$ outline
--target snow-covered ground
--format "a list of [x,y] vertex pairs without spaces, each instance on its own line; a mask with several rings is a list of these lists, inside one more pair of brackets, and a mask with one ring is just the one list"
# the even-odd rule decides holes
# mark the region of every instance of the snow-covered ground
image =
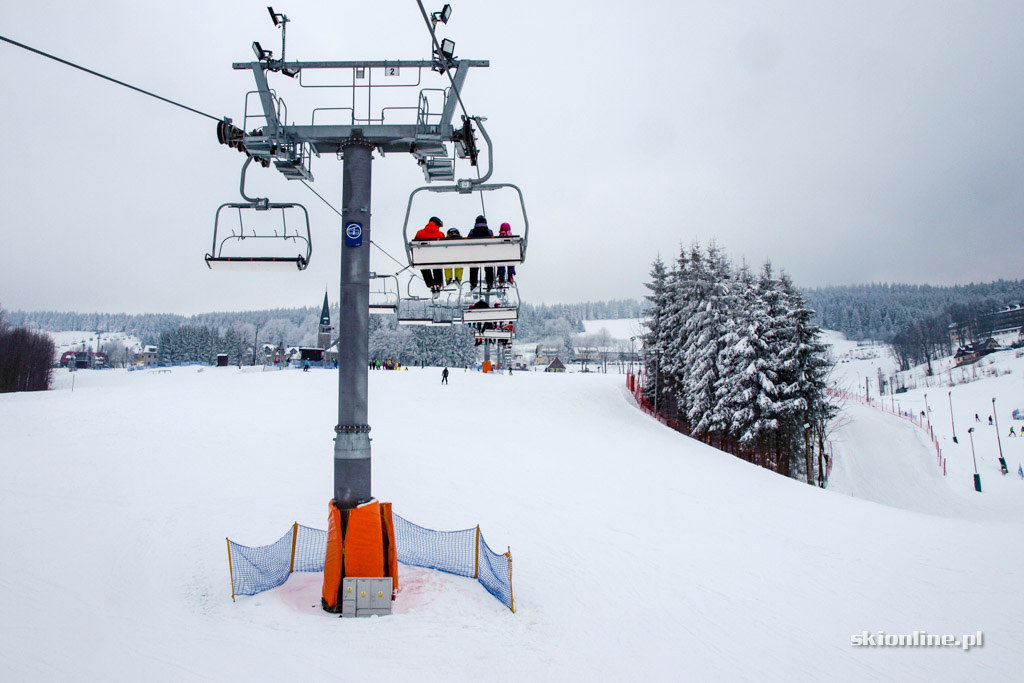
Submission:
[[[250,546],[274,542],[295,522],[324,529],[331,490],[337,373],[189,367],[168,371],[60,371],[50,392],[0,395],[2,548],[0,555],[0,679],[41,681],[320,680],[500,681],[745,680],[769,681],[1016,680],[1024,654],[1024,600],[1021,589],[1024,480],[993,470],[994,428],[979,424],[974,441],[986,493],[973,493],[966,428],[995,395],[1001,430],[1009,431],[1011,403],[1022,399],[1022,359],[1005,359],[1009,374],[952,389],[959,445],[942,444],[950,472],[942,478],[933,448],[917,427],[876,410],[851,406],[836,436],[837,462],[829,491],[775,476],[675,433],[635,409],[621,375],[520,373],[510,376],[456,371],[442,387],[439,368],[370,373],[374,493],[409,521],[438,530],[480,526],[494,549],[512,548],[517,612],[512,614],[473,580],[402,566],[401,589],[391,617],[342,620],[319,609],[320,575],[296,574],[278,589],[232,603],[224,537]],[[971,635],[981,630],[985,645],[973,649],[853,647],[850,637],[864,633]],[[933,422],[940,431],[947,388],[928,389]],[[1014,472],[1024,453],[1024,439],[1004,439],[1001,444]],[[900,395],[902,404],[916,411],[921,391]]]
[[[897,366],[885,346],[859,346],[830,331],[826,336],[834,351],[836,384],[863,398],[867,377],[873,409],[850,400],[844,407],[845,413],[833,441],[838,453],[830,489],[899,507],[948,516],[997,514],[1003,505],[1024,506],[1024,484],[1017,473],[1024,463],[1024,438],[1008,435],[1011,426],[1017,435],[1024,426],[1024,421],[1011,419],[1014,408],[1024,412],[1024,351],[1009,349],[992,354],[962,370],[953,368],[952,359],[943,359],[933,364],[936,374],[928,378],[926,387],[923,367],[910,370],[918,387],[903,393],[878,396],[876,379],[880,367],[885,377],[895,372]],[[883,413],[880,409],[924,418],[925,429],[908,426],[900,434],[881,428],[895,419]],[[910,450],[908,441],[924,443],[932,457],[923,461],[893,456]],[[945,476],[934,447],[925,432],[929,424],[934,432],[945,466]],[[980,498],[974,490],[975,461],[985,495]],[[1000,447],[1012,476],[1003,477],[999,463]],[[857,449],[857,457],[840,457],[847,448]],[[989,494],[999,495],[999,504],[991,503]],[[985,378],[974,381],[961,381],[973,375]],[[993,413],[993,398],[999,413]],[[997,439],[995,422],[1001,431]],[[874,441],[875,447],[863,447]]]

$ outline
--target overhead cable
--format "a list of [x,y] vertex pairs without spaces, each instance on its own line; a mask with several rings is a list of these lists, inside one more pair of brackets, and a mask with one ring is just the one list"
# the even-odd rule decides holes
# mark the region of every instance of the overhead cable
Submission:
[[144,94],[216,121],[221,121],[222,117],[216,117],[161,96],[113,78],[89,69],[42,51],[13,40],[4,36],[0,35],[0,40],[4,41],[16,46],[80,70],[90,74]]

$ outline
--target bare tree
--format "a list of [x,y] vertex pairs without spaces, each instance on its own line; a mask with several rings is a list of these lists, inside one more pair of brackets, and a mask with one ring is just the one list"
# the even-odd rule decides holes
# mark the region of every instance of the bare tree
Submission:
[[119,362],[121,367],[126,367],[129,359],[129,349],[118,339],[111,339],[104,342],[101,349],[106,355],[112,367],[118,367]]

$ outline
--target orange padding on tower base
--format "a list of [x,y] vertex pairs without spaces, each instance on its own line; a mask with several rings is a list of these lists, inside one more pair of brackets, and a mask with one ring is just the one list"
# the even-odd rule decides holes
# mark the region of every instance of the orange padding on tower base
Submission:
[[393,598],[398,586],[398,571],[391,503],[370,502],[347,511],[348,519],[343,529],[342,512],[331,500],[329,507],[328,535],[324,569],[324,580],[322,595],[325,607],[332,609],[337,607],[342,579],[346,577],[393,577]]
[[380,503],[381,517],[384,526],[383,530],[384,534],[383,538],[386,545],[385,550],[387,570],[387,576],[393,577],[393,598],[397,594],[398,586],[398,568],[397,553],[395,545],[395,536],[392,512],[392,505],[389,501]]
[[328,535],[324,569],[324,580],[322,592],[322,597],[326,608],[333,608],[337,607],[339,588],[341,584],[343,561],[343,540],[341,512],[332,501],[329,505]]
[[349,510],[349,518],[344,540],[345,550],[345,576],[360,577],[384,577],[384,567],[382,527],[379,504],[375,501]]

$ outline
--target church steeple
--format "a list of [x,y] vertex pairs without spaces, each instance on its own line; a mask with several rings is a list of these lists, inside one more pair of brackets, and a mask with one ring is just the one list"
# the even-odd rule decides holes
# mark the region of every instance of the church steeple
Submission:
[[327,294],[326,291],[318,328],[318,346],[325,350],[329,349],[332,343],[332,334],[333,328],[331,324]]
[[328,302],[328,296],[326,292],[325,293],[324,300],[321,314],[319,323],[321,327],[330,327],[330,318]]

